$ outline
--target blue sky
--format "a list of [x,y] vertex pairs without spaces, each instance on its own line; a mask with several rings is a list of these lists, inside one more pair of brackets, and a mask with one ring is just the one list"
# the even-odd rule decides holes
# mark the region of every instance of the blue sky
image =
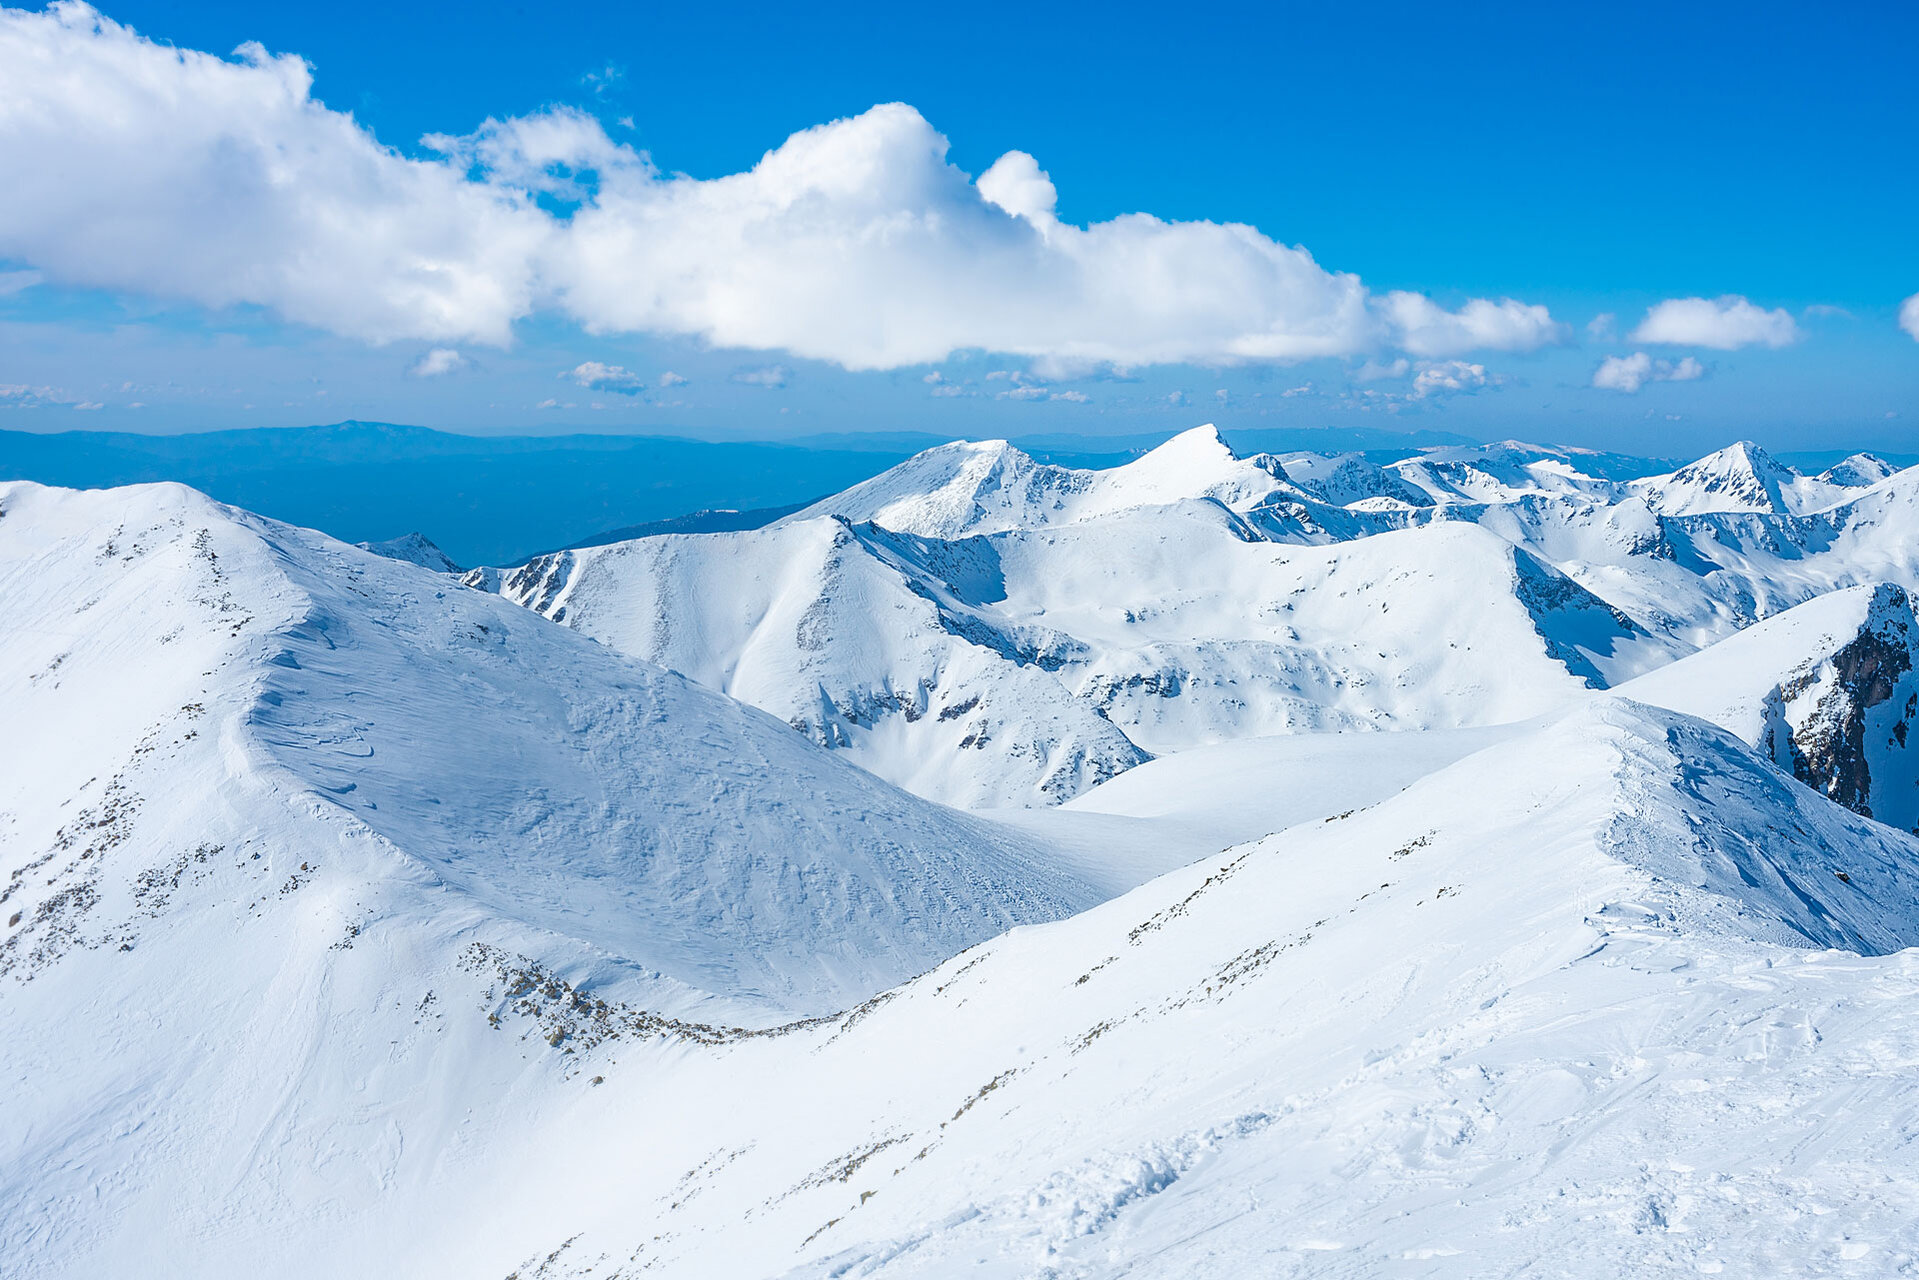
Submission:
[[[39,136],[0,125],[0,161],[36,177],[0,221],[0,428],[177,430],[371,417],[468,430],[643,430],[770,437],[832,430],[911,429],[974,435],[1145,431],[1191,424],[1431,428],[1675,453],[1751,435],[1781,447],[1907,447],[1919,412],[1919,342],[1899,327],[1901,301],[1919,292],[1919,116],[1910,107],[1919,15],[1910,5],[1473,6],[1089,8],[837,6],[831,18],[786,7],[292,6],[132,3],[106,7],[107,26],[13,11],[0,46],[0,113],[54,106]],[[312,66],[311,97],[276,111],[248,106],[254,86],[162,66],[146,39],[227,58],[246,40]],[[751,189],[749,218],[729,184],[798,131],[859,119]],[[442,242],[462,246],[442,294],[371,299]],[[819,247],[877,244],[901,215],[950,229],[841,261]],[[509,217],[439,180],[457,169],[488,194],[539,188]],[[630,196],[602,234],[530,240]],[[1192,242],[1184,223],[1249,223],[1260,240]],[[369,178],[360,148],[395,147],[413,169]],[[954,188],[923,155],[930,137],[978,190]],[[487,119],[543,121],[543,131],[476,133]],[[127,133],[114,112],[154,118],[152,134]],[[670,190],[655,180],[677,173],[709,185]],[[433,133],[464,140],[450,152],[420,145]],[[262,81],[285,65],[235,62]],[[917,116],[861,116],[896,101]],[[259,192],[282,184],[297,215]]]

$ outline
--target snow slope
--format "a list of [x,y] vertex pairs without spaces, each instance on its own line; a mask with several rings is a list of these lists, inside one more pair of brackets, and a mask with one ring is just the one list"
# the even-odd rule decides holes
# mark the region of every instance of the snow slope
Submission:
[[884,777],[927,796],[958,804],[1016,804],[1065,798],[1149,757],[1094,707],[1075,697],[1047,670],[1056,635],[1040,628],[1020,629],[975,608],[998,577],[992,548],[972,540],[931,546],[827,516],[738,533],[657,537],[539,558],[499,582],[503,595],[618,649],[683,672],[707,686],[760,707],[825,746],[839,748]]
[[[566,983],[444,989],[432,1039],[509,1046],[525,1061],[493,1097],[411,1051],[361,1081],[296,1077],[280,1104],[316,1123],[347,1113],[399,1123],[409,1152],[439,1088],[451,1090],[478,1148],[433,1165],[393,1154],[387,1181],[295,1177],[304,1164],[280,1146],[252,1178],[215,1164],[215,1187],[178,1188],[135,1238],[84,1236],[99,1208],[65,1203],[45,1233],[8,1239],[9,1255],[49,1275],[98,1274],[132,1258],[183,1274],[665,1276],[1272,1274],[1313,1276],[1522,1274],[1551,1258],[1554,1274],[1601,1277],[1672,1270],[1851,1275],[1893,1270],[1917,1245],[1918,1163],[1907,1136],[1919,964],[1897,949],[1919,941],[1919,845],[1799,787],[1722,730],[1672,713],[1607,698],[1460,760],[1376,805],[1225,852],[1069,920],[1008,933],[837,1019],[713,1045],[583,1014]],[[167,1015],[200,1026],[210,1015],[167,1005]]]
[[[1672,1269],[1825,1275],[1894,1267],[1914,1247],[1915,1157],[1904,1131],[1917,1029],[1909,1012],[1919,965],[1895,949],[1919,940],[1915,845],[1788,782],[1722,730],[1610,700],[1455,764],[1372,809],[1230,851],[1067,922],[1019,932],[957,958],[864,1014],[803,1039],[743,1047],[687,1076],[609,1075],[529,1179],[544,1190],[529,1210],[557,1221],[524,1258],[558,1276],[639,1270],[665,1275],[1454,1275],[1523,1274],[1550,1258],[1553,1274],[1600,1277]],[[642,1159],[580,1160],[575,1142],[602,1128],[658,1122],[667,1097],[676,1109]]]
[[[0,945],[8,969],[118,936],[108,917],[131,909],[136,858],[173,860],[203,846],[260,850],[237,865],[243,883],[318,880],[299,900],[327,900],[334,933],[395,907],[359,900],[430,882],[475,916],[582,940],[634,973],[659,973],[680,986],[785,1010],[830,1008],[866,996],[1012,924],[1064,915],[1091,900],[1082,886],[1050,872],[1031,844],[891,789],[753,710],[440,577],[226,508],[173,485],[78,493],[11,484],[0,491],[0,566],[9,607],[0,632],[9,725],[1,798],[13,906],[27,917]],[[118,848],[112,876],[75,852],[104,826]]]

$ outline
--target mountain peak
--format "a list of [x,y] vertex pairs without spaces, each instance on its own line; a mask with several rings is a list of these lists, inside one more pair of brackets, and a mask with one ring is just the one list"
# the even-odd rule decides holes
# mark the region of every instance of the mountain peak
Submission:
[[1822,472],[1816,478],[1820,481],[1849,488],[1862,488],[1871,486],[1895,473],[1899,468],[1869,452],[1860,452],[1852,455]]
[[1651,477],[1640,483],[1654,507],[1663,515],[1686,515],[1734,512],[1788,513],[1793,508],[1785,489],[1801,479],[1799,473],[1777,460],[1755,442],[1741,440],[1695,461],[1665,476]]
[[1199,457],[1237,459],[1237,455],[1225,441],[1215,424],[1206,423],[1178,433],[1142,456],[1142,460],[1149,458]]

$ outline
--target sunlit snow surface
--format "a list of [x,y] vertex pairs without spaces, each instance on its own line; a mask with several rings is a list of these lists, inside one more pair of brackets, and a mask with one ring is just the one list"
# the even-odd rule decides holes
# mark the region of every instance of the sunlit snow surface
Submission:
[[172,485],[89,493],[0,485],[0,1071],[0,1274],[30,1276],[1081,1276],[1894,1275],[1919,1263],[1919,843],[1911,835],[1916,482],[1865,458],[1804,478],[1743,445],[1661,478],[1593,475],[1570,450],[1440,450],[1385,469],[1358,459],[1236,459],[1199,432],[1111,474],[1050,470],[1000,446],[949,446],[767,530],[616,544],[513,573],[459,579],[236,512]]

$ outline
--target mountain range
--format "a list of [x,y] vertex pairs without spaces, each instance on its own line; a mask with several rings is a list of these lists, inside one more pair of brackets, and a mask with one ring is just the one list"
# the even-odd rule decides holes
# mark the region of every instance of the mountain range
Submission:
[[1237,452],[1205,426],[1114,467],[1072,467],[1002,442],[941,444],[756,528],[658,532],[465,571],[424,535],[354,545],[162,482],[86,491],[0,482],[0,1004],[8,1101],[0,1115],[0,1271],[21,1275],[554,1277],[1895,1274],[1919,1257],[1919,1075],[1919,672],[1919,473],[1859,454],[1807,475],[1744,442],[1680,467],[1525,444],[1438,444],[1385,460],[1359,452]]

